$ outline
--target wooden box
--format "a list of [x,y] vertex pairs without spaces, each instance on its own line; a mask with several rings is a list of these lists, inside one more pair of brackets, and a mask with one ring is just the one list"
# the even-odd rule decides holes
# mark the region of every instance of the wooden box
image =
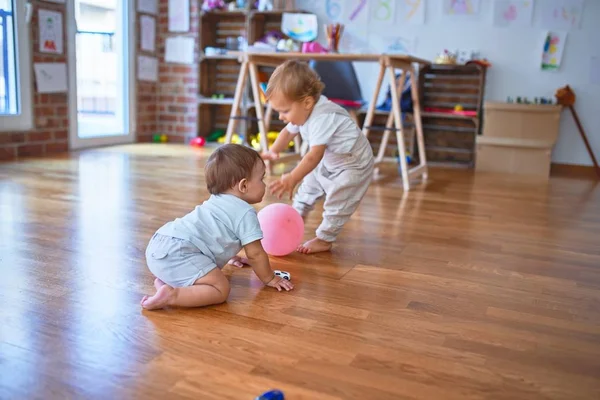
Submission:
[[546,141],[551,147],[556,141],[559,133],[560,115],[562,107],[557,105],[546,105],[524,104],[508,103],[486,102],[484,106],[484,124],[482,132],[483,136],[489,137],[510,138],[515,138]]

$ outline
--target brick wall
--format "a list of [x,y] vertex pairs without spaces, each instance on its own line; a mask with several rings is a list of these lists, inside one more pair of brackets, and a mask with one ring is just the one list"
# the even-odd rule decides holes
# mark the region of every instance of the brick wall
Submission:
[[160,0],[158,21],[157,46],[159,57],[159,86],[157,108],[158,106],[158,132],[169,136],[169,141],[178,143],[187,142],[192,138],[197,136],[198,112],[198,67],[197,62],[191,65],[168,63],[164,62],[165,50],[165,41],[167,37],[183,35],[193,37],[196,42],[194,60],[198,60],[198,47],[200,0],[190,0],[190,31],[186,33],[176,33],[168,32],[168,0]]
[[[33,94],[32,98],[33,114],[33,130],[21,132],[0,132],[0,160],[13,160],[19,157],[38,156],[51,153],[68,151],[68,129],[69,125],[68,110],[68,97],[66,93],[54,94],[38,94],[35,90],[35,79],[32,71]],[[38,8],[62,12],[64,22],[66,18],[66,10],[65,5],[39,1],[31,1],[33,7],[33,12],[30,26],[32,63],[39,62],[67,62],[67,54],[66,27],[63,23],[63,55],[39,53]],[[28,67],[33,69],[33,64]]]

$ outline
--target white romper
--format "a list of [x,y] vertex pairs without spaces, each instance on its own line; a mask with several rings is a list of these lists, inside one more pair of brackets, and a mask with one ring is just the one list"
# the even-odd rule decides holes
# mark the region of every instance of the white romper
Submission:
[[293,206],[303,217],[312,210],[316,201],[325,195],[323,220],[316,233],[318,238],[325,241],[333,242],[345,224],[358,207],[368,188],[373,177],[374,161],[373,151],[367,139],[345,109],[321,96],[304,125],[298,126],[288,123],[287,128],[291,134],[300,133],[302,139],[312,146],[325,144],[327,148],[319,165],[305,177],[294,198]]

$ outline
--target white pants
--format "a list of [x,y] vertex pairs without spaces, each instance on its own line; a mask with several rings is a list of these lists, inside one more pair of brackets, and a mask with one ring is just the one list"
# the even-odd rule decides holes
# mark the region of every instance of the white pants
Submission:
[[333,243],[343,227],[358,207],[372,180],[374,167],[372,150],[366,138],[362,135],[350,153],[341,155],[335,154],[326,154],[320,164],[310,173],[305,177],[294,198],[293,207],[304,217],[313,209],[315,204],[321,197],[325,196],[323,217],[323,221],[316,231],[316,235],[319,239]]

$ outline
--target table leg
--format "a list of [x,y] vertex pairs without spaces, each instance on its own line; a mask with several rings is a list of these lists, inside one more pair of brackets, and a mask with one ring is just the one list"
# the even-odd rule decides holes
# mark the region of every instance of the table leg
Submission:
[[231,143],[233,132],[236,127],[237,123],[237,118],[239,115],[240,106],[246,82],[248,67],[248,63],[244,61],[241,66],[239,74],[230,115],[226,132],[225,143]]
[[402,120],[402,115],[400,103],[400,98],[401,88],[403,87],[406,76],[406,67],[403,68],[399,84],[396,80],[394,66],[389,66],[388,70],[391,80],[392,112],[393,113],[396,136],[397,141],[403,186],[405,191],[410,191],[410,186],[404,139],[404,132]]

